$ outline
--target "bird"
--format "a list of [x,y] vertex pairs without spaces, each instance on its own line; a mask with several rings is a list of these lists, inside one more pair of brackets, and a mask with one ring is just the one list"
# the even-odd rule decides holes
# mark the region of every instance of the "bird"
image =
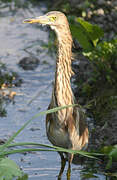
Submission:
[[[42,25],[46,25],[48,26],[53,30],[54,30],[58,40],[57,47],[56,65],[54,85],[53,87],[51,101],[49,105],[48,109],[50,109],[63,106],[75,104],[76,100],[73,93],[71,86],[71,77],[73,73],[71,65],[72,59],[72,46],[73,42],[71,33],[69,25],[67,18],[64,13],[57,11],[51,11],[42,16],[41,16],[34,18],[26,19],[25,18],[24,23],[38,23]],[[85,117],[82,111],[78,106],[73,106],[75,107],[71,107],[63,109],[51,114],[47,114],[46,119],[46,130],[47,136],[49,140],[53,145],[64,148],[75,150],[83,150],[87,148],[88,144],[88,135],[89,137],[88,127],[85,121]],[[71,169],[71,164],[73,160],[74,156],[73,154],[61,152],[58,152],[61,158],[61,168],[57,179],[61,179],[66,163],[68,160],[67,179],[70,179]]]

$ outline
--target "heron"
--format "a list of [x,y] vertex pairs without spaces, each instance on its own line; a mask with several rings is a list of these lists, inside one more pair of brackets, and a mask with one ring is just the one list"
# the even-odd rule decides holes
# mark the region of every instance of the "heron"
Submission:
[[[56,62],[55,79],[53,88],[51,101],[49,105],[48,109],[51,109],[57,107],[74,104],[76,102],[71,86],[71,77],[73,73],[71,65],[72,59],[72,46],[73,42],[72,37],[70,30],[69,24],[67,18],[64,13],[57,11],[51,11],[42,16],[34,18],[24,20],[24,23],[38,23],[42,25],[46,25],[50,26],[51,29],[55,31],[58,41],[58,48]],[[47,114],[46,119],[46,130],[47,136],[49,140],[53,145],[58,146],[64,148],[75,150],[81,150],[86,148],[88,144],[88,128],[85,121],[85,117],[83,114],[82,110],[78,107],[74,106],[75,107],[70,107],[51,114]],[[67,178],[68,179],[70,178],[71,168],[71,164],[74,157],[74,155],[70,153],[59,152],[61,159],[61,168],[58,177],[58,179],[60,179],[65,167],[66,161],[68,161]]]

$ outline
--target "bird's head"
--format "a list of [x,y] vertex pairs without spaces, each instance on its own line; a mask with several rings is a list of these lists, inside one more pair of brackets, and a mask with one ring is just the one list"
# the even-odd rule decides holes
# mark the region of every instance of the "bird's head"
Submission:
[[27,23],[38,23],[44,25],[48,25],[52,28],[51,29],[55,30],[57,34],[64,31],[68,31],[69,29],[68,21],[67,20],[66,16],[62,13],[58,11],[51,11],[44,15],[39,17],[28,19],[26,19],[22,22]]

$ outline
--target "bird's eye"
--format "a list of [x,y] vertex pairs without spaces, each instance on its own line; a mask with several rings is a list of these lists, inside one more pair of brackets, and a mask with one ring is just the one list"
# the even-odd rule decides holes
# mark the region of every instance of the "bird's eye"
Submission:
[[54,16],[50,17],[49,16],[49,20],[53,22],[54,21],[56,20],[56,17]]

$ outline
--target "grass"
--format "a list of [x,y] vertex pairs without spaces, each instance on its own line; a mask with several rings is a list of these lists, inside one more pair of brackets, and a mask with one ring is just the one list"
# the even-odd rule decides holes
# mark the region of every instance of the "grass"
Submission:
[[[14,176],[15,177],[20,177],[20,180],[22,179],[23,180],[24,174],[16,164],[15,162],[6,157],[8,155],[17,153],[21,153],[37,151],[48,151],[53,152],[51,151],[58,152],[63,152],[75,154],[79,154],[86,157],[95,159],[99,159],[97,157],[105,154],[101,153],[94,153],[83,151],[72,150],[50,145],[31,142],[11,143],[13,142],[13,141],[25,128],[27,126],[36,118],[42,115],[43,115],[56,112],[62,109],[71,107],[75,106],[79,106],[76,104],[73,105],[71,105],[60,107],[55,108],[41,112],[40,112],[35,115],[29,120],[15,133],[14,133],[12,137],[10,137],[6,143],[0,146],[0,180],[12,180]],[[16,147],[20,147],[20,149],[15,149]],[[21,148],[24,146],[26,146],[25,148]],[[13,149],[10,149],[10,147],[13,147]]]

